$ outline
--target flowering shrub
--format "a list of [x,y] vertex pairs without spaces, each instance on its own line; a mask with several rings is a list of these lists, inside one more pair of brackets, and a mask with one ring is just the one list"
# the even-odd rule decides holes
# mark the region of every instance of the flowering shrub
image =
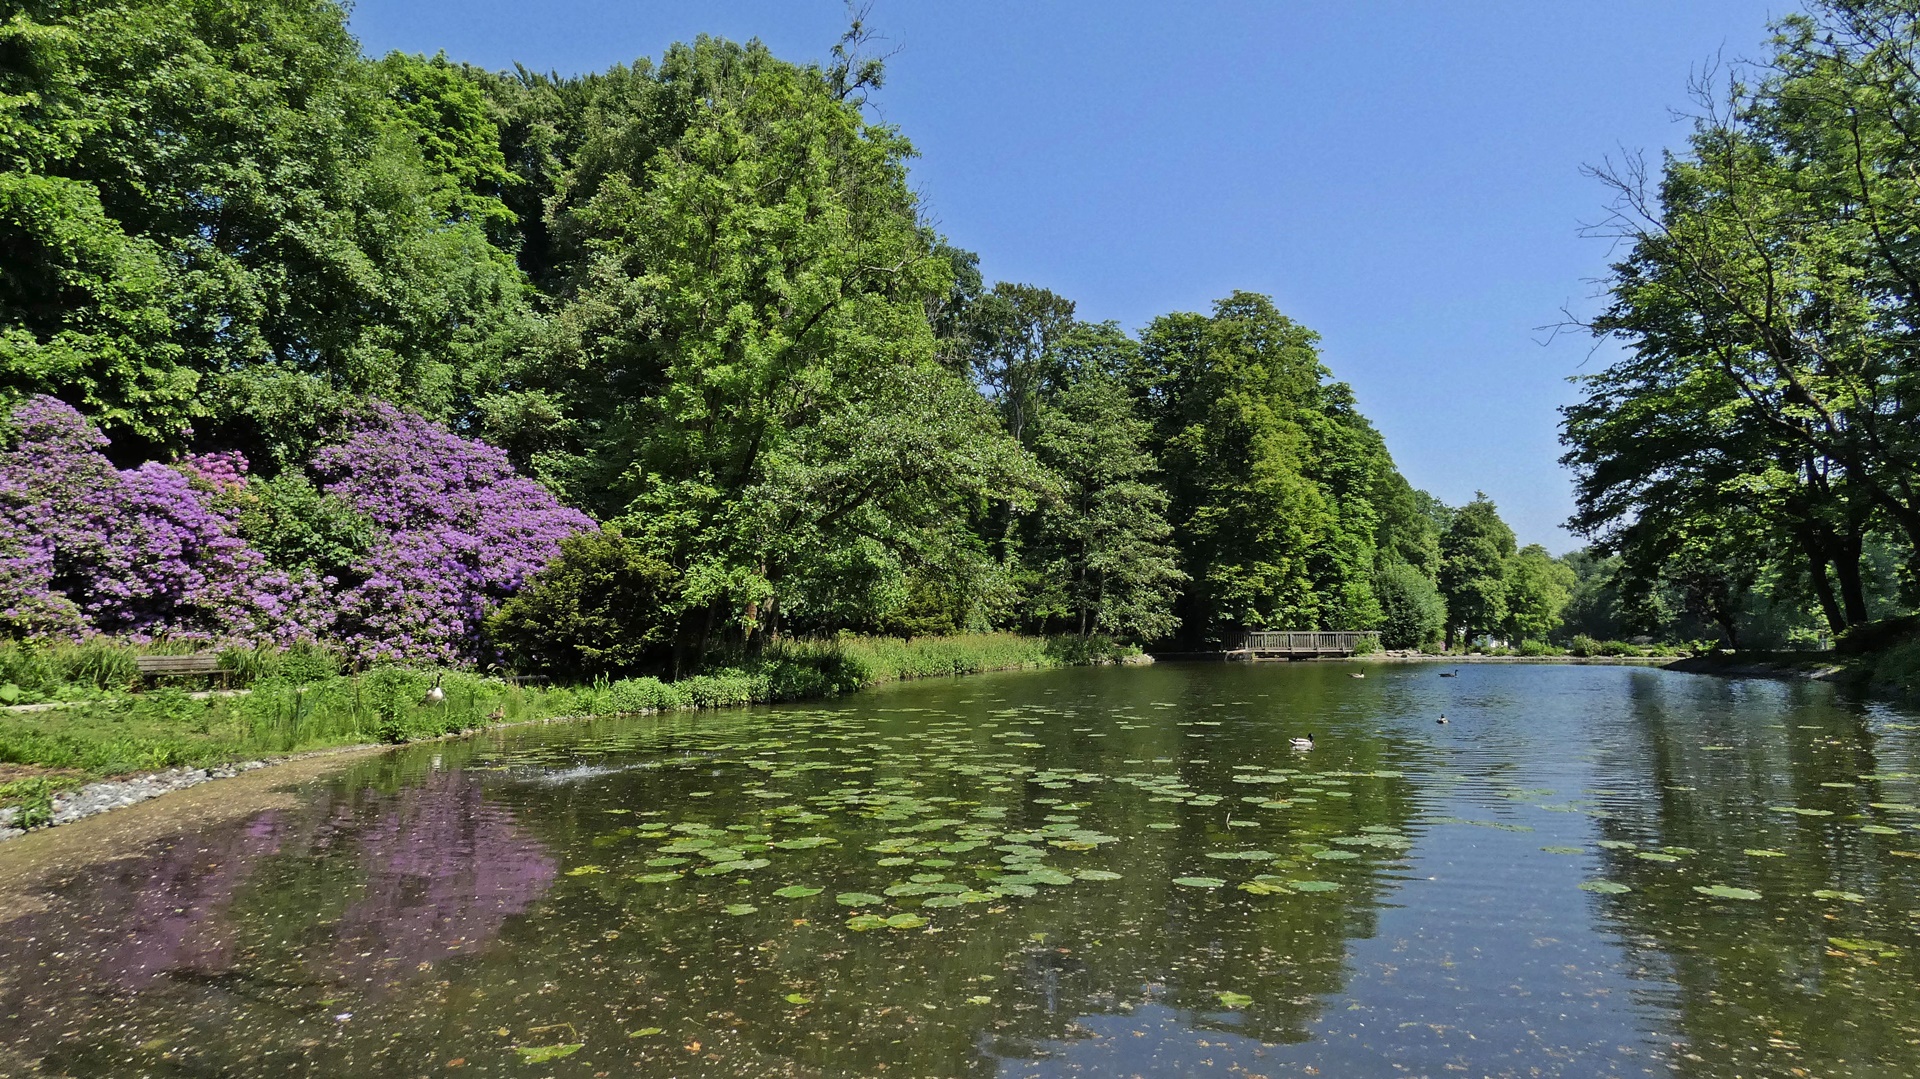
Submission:
[[[294,580],[274,569],[233,533],[231,517],[215,509],[213,481],[196,486],[185,471],[153,463],[119,472],[99,453],[107,441],[69,406],[50,397],[34,397],[13,411],[15,445],[0,454],[0,619],[15,633],[78,636],[101,631],[140,640],[162,635],[195,639],[286,639],[308,633],[319,620],[315,582]],[[215,477],[239,476],[245,462],[236,453],[214,461]]]
[[594,527],[586,516],[562,506],[538,484],[514,474],[503,452],[381,403],[348,420],[339,442],[318,452],[310,467],[323,492],[344,502],[371,526],[364,552],[343,576],[318,576],[305,565],[277,567],[242,537],[241,520],[252,499],[244,456],[231,452],[191,456],[175,466],[152,463],[118,471],[100,454],[107,442],[76,410],[50,397],[33,397],[13,410],[10,446],[0,450],[0,633],[80,637],[105,632],[138,640],[159,637],[252,642],[335,637],[361,658],[455,662],[480,658],[482,618],[557,555],[562,538]]
[[367,556],[364,579],[339,596],[340,636],[360,655],[375,659],[472,660],[482,654],[482,624],[485,616],[558,555],[561,539],[595,527],[586,515],[563,506],[538,483],[515,474],[504,451],[478,441],[462,438],[427,420],[380,402],[349,420],[346,440],[317,452],[309,468],[325,492],[340,497],[376,527],[376,539]]

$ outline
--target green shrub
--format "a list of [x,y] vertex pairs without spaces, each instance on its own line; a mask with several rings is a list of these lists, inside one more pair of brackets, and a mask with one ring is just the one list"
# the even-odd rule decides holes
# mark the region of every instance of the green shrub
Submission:
[[609,530],[579,534],[562,541],[560,557],[487,619],[487,634],[519,670],[536,670],[561,680],[628,676],[664,666],[672,627],[671,615],[676,598],[677,575],[668,565],[647,554],[617,531]]
[[1518,655],[1526,657],[1546,657],[1567,655],[1566,651],[1555,647],[1548,643],[1537,641],[1522,641],[1515,651]]
[[1447,612],[1445,602],[1434,583],[1413,566],[1403,563],[1393,563],[1374,575],[1374,591],[1384,614],[1379,643],[1387,649],[1411,649],[1439,636],[1443,630]]
[[228,496],[238,509],[239,533],[275,567],[287,570],[308,570],[318,577],[331,576],[347,580],[373,542],[375,527],[343,498],[318,491],[301,471],[287,470],[270,481],[251,477],[242,491]]
[[1915,635],[1888,647],[1874,660],[1870,673],[1873,681],[1884,684],[1910,696],[1920,696],[1920,635]]
[[1600,643],[1595,654],[1605,657],[1642,657],[1648,654],[1648,650],[1630,643],[1622,641],[1613,640]]
[[82,699],[104,693],[123,692],[138,685],[137,657],[144,653],[183,651],[177,644],[137,647],[104,637],[81,642],[32,640],[0,642],[0,683],[17,686],[16,700],[7,703],[30,703],[47,700]]
[[223,650],[218,656],[221,669],[227,672],[235,685],[247,685],[271,679],[279,679],[297,685],[311,684],[341,674],[344,664],[339,654],[324,645],[314,642],[298,642],[286,648],[263,646],[253,648],[235,647]]
[[1574,636],[1568,650],[1572,656],[1581,657],[1591,657],[1599,654],[1601,642],[1592,637],[1583,634]]

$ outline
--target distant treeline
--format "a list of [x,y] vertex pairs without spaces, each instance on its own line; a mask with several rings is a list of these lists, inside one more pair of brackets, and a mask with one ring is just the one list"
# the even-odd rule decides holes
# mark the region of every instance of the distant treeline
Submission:
[[[983,281],[976,258],[934,232],[908,182],[909,142],[863,109],[883,75],[857,24],[820,65],[776,60],[763,46],[704,39],[589,77],[489,72],[434,56],[362,57],[339,5],[325,0],[103,0],[15,5],[0,29],[0,388],[11,398],[0,550],[0,619],[11,633],[245,636],[219,604],[244,604],[251,625],[337,636],[381,657],[479,660],[495,649],[519,663],[584,674],[686,669],[780,636],[862,632],[913,636],[999,628],[1209,645],[1248,627],[1380,629],[1391,647],[1473,638],[1547,639],[1579,584],[1572,567],[1516,540],[1485,497],[1455,511],[1408,485],[1352,397],[1319,360],[1315,335],[1251,292],[1155,319],[1137,334],[1077,319],[1073,302],[1041,287]],[[60,431],[64,466],[87,476],[103,523],[124,491],[158,492],[146,516],[53,543],[43,522],[72,519],[31,435]],[[486,544],[512,546],[527,512],[547,522],[519,556],[553,559],[536,575],[488,573]],[[580,528],[500,475],[488,447],[599,527]],[[162,531],[177,589],[127,584]]]
[[1684,625],[1738,646],[1780,646],[1910,612],[1920,597],[1920,187],[1920,8],[1903,0],[1827,0],[1775,24],[1771,59],[1700,85],[1694,130],[1685,148],[1652,167],[1635,160],[1593,170],[1618,196],[1607,233],[1624,242],[1607,286],[1611,303],[1591,329],[1626,345],[1625,357],[1582,381],[1584,399],[1565,410],[1566,461],[1579,476],[1576,528],[1598,539],[1589,610],[1624,632]]

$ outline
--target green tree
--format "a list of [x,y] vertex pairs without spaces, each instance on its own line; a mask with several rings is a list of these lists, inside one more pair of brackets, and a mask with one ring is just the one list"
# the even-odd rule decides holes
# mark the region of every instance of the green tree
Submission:
[[1560,625],[1562,614],[1570,601],[1578,582],[1572,569],[1563,562],[1555,559],[1539,544],[1531,544],[1518,550],[1507,563],[1505,576],[1507,612],[1503,628],[1510,639],[1516,642],[1529,641],[1546,642]]
[[0,280],[0,375],[11,388],[55,393],[95,411],[122,454],[176,449],[190,439],[243,447],[262,464],[297,457],[334,407],[360,395],[377,395],[443,418],[455,418],[472,384],[471,369],[495,363],[528,330],[528,306],[511,259],[489,241],[477,189],[486,179],[468,165],[500,155],[484,117],[440,106],[459,99],[456,79],[427,80],[433,65],[396,60],[382,67],[362,60],[339,5],[322,0],[114,0],[12,13],[0,34],[5,66],[0,144]]
[[1507,616],[1509,595],[1506,568],[1516,549],[1515,536],[1484,492],[1477,492],[1473,501],[1455,511],[1448,529],[1441,542],[1442,563],[1439,584],[1449,615],[1447,642],[1450,648],[1456,637],[1470,648],[1478,636],[1501,628]]
[[[1248,626],[1371,629],[1382,615],[1373,587],[1384,511],[1399,497],[1385,444],[1357,410],[1348,387],[1328,380],[1312,332],[1280,314],[1267,297],[1241,292],[1217,302],[1212,315],[1176,314],[1157,318],[1142,334],[1140,352],[1128,379],[1153,429],[1185,571],[1190,579],[1180,606],[1186,632],[1196,640],[1218,640]],[[1421,544],[1418,525],[1402,528],[1406,544],[1417,556]],[[1402,512],[1393,511],[1393,528],[1410,524]]]
[[[1131,395],[1115,377],[1092,366],[1038,407],[1034,420],[1034,445],[1039,461],[1060,481],[1060,498],[1042,504],[1033,515],[1028,557],[1041,580],[1054,583],[1059,611],[1069,627],[1084,636],[1097,632],[1138,641],[1168,637],[1178,625],[1173,608],[1183,578],[1166,517],[1168,496],[1152,479],[1153,459],[1144,449],[1149,426],[1135,415]],[[1119,348],[1130,345],[1115,327],[1081,328],[1081,337],[1100,335]],[[1052,610],[1042,601],[1042,629]]]
[[1393,649],[1412,649],[1440,638],[1447,623],[1447,608],[1434,582],[1417,568],[1402,562],[1389,562],[1376,573],[1374,588],[1383,612],[1380,629],[1382,647]]
[[558,295],[550,333],[514,379],[557,415],[549,440],[527,451],[539,474],[580,502],[622,521],[628,536],[679,574],[680,644],[696,653],[721,630],[755,636],[817,609],[877,604],[920,560],[952,557],[966,547],[951,531],[983,499],[1022,502],[1045,484],[1033,461],[1005,436],[990,407],[959,376],[937,363],[927,304],[951,287],[951,259],[933,250],[905,180],[909,144],[895,130],[870,123],[835,91],[827,71],[779,62],[762,47],[705,39],[669,50],[658,67],[618,72],[558,101],[578,101],[592,122],[546,214],[555,259],[573,267]]

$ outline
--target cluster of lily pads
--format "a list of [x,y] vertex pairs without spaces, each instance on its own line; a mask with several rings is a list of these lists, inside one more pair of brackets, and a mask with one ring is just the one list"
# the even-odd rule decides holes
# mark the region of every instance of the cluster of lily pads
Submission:
[[[832,893],[832,901],[851,910],[844,925],[855,931],[923,928],[931,911],[1031,898],[1048,888],[1122,879],[1114,869],[1070,863],[1074,855],[1114,847],[1124,840],[1085,823],[1086,797],[1099,788],[1130,787],[1156,802],[1217,810],[1229,796],[1200,792],[1169,769],[1172,758],[1128,759],[1134,770],[1114,774],[1030,765],[1019,750],[1041,747],[1026,726],[1044,709],[1010,709],[985,722],[929,718],[910,736],[881,734],[871,717],[819,712],[783,713],[778,729],[763,725],[742,732],[690,731],[681,745],[685,756],[657,761],[652,767],[705,772],[738,803],[762,805],[730,823],[653,820],[608,830],[596,845],[628,840],[652,846],[638,872],[619,871],[637,884],[663,886],[705,878],[745,882],[787,854],[857,842],[876,868],[903,871],[900,880]],[[1256,864],[1266,870],[1239,884],[1240,891],[1259,896],[1326,893],[1342,886],[1306,872],[1309,866],[1355,860],[1366,850],[1398,855],[1412,842],[1391,825],[1370,825],[1342,835],[1289,841],[1290,854],[1255,848],[1202,852],[1212,862]],[[1400,771],[1322,772],[1245,764],[1233,767],[1231,781],[1253,791],[1221,811],[1229,827],[1259,827],[1277,821],[1273,812],[1352,798],[1354,781],[1401,778]],[[641,749],[629,737],[576,744],[563,756],[537,750],[507,755],[483,767],[566,775],[565,765]],[[830,890],[809,882],[785,884],[769,893],[781,900],[809,900]],[[1181,888],[1225,888],[1226,877],[1195,874],[1172,879]],[[885,834],[860,833],[811,827],[833,820],[881,826]],[[720,908],[730,916],[754,914],[760,905],[736,901]],[[1034,817],[1008,824],[1014,802]],[[914,909],[884,914],[873,909],[904,902]],[[805,725],[804,734],[783,738],[788,723]],[[570,869],[575,874],[610,872],[604,865]],[[1183,825],[1155,820],[1146,829],[1173,830]],[[664,817],[665,810],[612,810]],[[678,795],[697,798],[713,791],[687,790]],[[839,780],[822,790],[821,775]]]

